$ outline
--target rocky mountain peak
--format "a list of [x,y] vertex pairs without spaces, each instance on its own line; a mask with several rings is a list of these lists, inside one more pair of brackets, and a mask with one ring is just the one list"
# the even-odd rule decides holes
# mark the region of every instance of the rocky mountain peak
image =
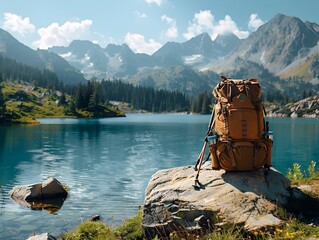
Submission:
[[213,56],[213,46],[214,44],[210,37],[208,33],[205,32],[191,39],[184,43],[183,44],[187,54],[200,54],[204,56],[211,57]]
[[276,73],[290,64],[299,58],[305,57],[309,52],[317,43],[319,39],[319,32],[314,31],[315,27],[313,24],[311,27],[298,18],[294,17],[286,16],[282,14],[278,14],[271,20],[260,27],[257,31],[252,33],[248,38],[242,41],[242,43],[232,55],[264,65],[272,72]]

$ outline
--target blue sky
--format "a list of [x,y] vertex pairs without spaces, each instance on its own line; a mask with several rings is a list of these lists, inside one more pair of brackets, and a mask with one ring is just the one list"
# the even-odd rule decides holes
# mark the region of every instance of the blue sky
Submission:
[[318,9],[319,5],[319,0],[210,0],[86,0],[57,0],[53,1],[43,0],[0,0],[0,28],[9,32],[21,42],[34,49],[38,48],[45,49],[52,46],[68,46],[73,39],[89,40],[98,44],[103,47],[110,43],[119,44],[127,43],[134,52],[140,52],[152,54],[168,41],[183,42],[203,32],[208,32],[213,39],[219,34],[232,32],[240,38],[246,38],[262,24],[268,21],[279,13],[300,18],[301,20],[319,23]]

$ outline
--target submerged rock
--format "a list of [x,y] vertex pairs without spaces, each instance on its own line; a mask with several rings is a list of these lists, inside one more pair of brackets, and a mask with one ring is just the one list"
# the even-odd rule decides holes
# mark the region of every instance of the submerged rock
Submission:
[[61,183],[55,178],[50,178],[41,183],[37,183],[29,185],[19,186],[14,187],[9,193],[9,197],[16,199],[24,200],[28,202],[36,200],[39,200],[53,198],[63,198],[67,197],[68,193],[63,187]]
[[64,202],[65,198],[54,198],[37,200],[29,201],[29,202],[25,200],[13,198],[11,198],[12,201],[17,204],[31,209],[32,210],[44,210],[50,213],[50,214],[54,214],[60,210]]
[[29,208],[33,210],[46,210],[50,213],[54,213],[58,211],[62,206],[68,194],[68,193],[63,187],[61,183],[56,179],[52,177],[41,183],[37,183],[29,185],[19,186],[14,187],[9,193],[9,195],[12,201],[18,204]]
[[152,239],[157,235],[163,238],[168,237],[171,232],[203,234],[209,232],[222,225],[227,224],[236,225],[240,227],[244,227],[246,231],[252,231],[260,229],[265,229],[281,224],[282,220],[275,215],[277,204],[285,206],[293,193],[290,187],[290,182],[284,175],[272,168],[267,171],[263,169],[250,172],[225,172],[224,170],[212,171],[210,164],[206,164],[201,171],[199,178],[200,183],[199,187],[194,187],[195,173],[193,166],[187,166],[164,170],[159,171],[153,175],[146,190],[143,211],[143,221],[142,221],[144,233],[147,239]]

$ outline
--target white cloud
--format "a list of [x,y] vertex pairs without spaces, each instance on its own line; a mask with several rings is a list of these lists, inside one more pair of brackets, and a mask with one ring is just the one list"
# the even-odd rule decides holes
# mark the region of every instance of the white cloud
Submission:
[[139,18],[147,18],[147,15],[146,14],[139,11],[135,11],[134,14]]
[[242,31],[238,28],[237,24],[233,21],[229,15],[226,15],[224,19],[220,20],[216,23],[214,20],[214,16],[209,9],[204,11],[200,11],[196,13],[195,14],[193,19],[191,23],[190,21],[186,32],[183,34],[184,38],[188,40],[204,32],[206,32],[210,35],[213,40],[220,34],[234,33],[237,37],[241,38],[247,38],[250,32],[246,31]]
[[158,6],[162,6],[160,5],[165,1],[163,0],[144,0],[149,4],[150,4],[154,3],[158,5]]
[[209,29],[214,27],[213,26],[214,17],[211,13],[211,11],[207,10],[205,11],[201,11],[197,13],[195,13],[194,18],[197,23],[202,26],[209,28]]
[[213,30],[213,28],[214,16],[212,15],[210,10],[206,10],[204,11],[200,11],[196,13],[195,14],[192,22],[189,22],[189,25],[187,29],[187,32],[183,34],[184,38],[185,38],[188,40],[206,31],[207,32],[212,32]]
[[178,36],[178,30],[176,26],[171,26],[171,27],[167,29],[166,33],[165,33],[168,38],[177,38]]
[[173,21],[173,19],[164,14],[164,15],[161,16],[161,20],[166,22],[167,24],[171,24]]
[[35,26],[31,23],[29,17],[23,18],[22,17],[12,13],[6,12],[5,14],[4,12],[4,17],[3,28],[8,31],[17,33],[23,36],[27,35],[26,34],[35,32]]
[[89,30],[92,24],[92,20],[86,19],[80,22],[66,22],[61,26],[57,23],[51,23],[48,27],[39,29],[38,32],[40,39],[34,42],[33,41],[33,45],[37,47],[42,49],[46,49],[53,46],[65,46],[74,40],[85,40],[90,38],[90,32]]
[[251,31],[253,31],[257,30],[260,26],[264,24],[264,20],[263,22],[258,16],[258,14],[251,14],[251,17],[250,15],[248,26]]
[[171,18],[164,14],[164,15],[161,16],[161,20],[165,22],[166,22],[169,27],[166,31],[165,34],[166,37],[171,38],[177,38],[178,36],[178,30],[176,24],[176,20],[172,18]]
[[152,54],[159,49],[162,45],[154,40],[155,39],[151,39],[148,41],[146,41],[144,36],[140,34],[136,34],[128,32],[125,37],[125,41],[131,49],[137,52],[138,53],[143,53]]
[[237,37],[241,39],[246,38],[248,37],[249,33],[248,31],[242,31],[238,29],[237,24],[233,21],[229,15],[226,15],[224,19],[219,21],[217,25],[215,26],[213,32],[210,34],[213,40],[214,39],[218,36],[218,34],[224,35],[222,34],[232,33],[236,35]]

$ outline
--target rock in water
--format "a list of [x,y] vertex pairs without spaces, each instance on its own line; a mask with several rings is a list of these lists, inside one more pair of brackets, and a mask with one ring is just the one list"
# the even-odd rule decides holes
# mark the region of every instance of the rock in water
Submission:
[[212,171],[210,164],[206,163],[201,171],[199,177],[200,185],[199,189],[194,187],[195,173],[193,166],[187,166],[164,170],[159,171],[152,176],[145,193],[145,199],[143,209],[143,221],[142,221],[144,233],[147,239],[153,239],[156,235],[164,238],[168,238],[171,232],[203,234],[212,231],[218,226],[225,224],[243,226],[248,231],[263,229],[281,224],[283,221],[275,216],[276,204],[283,205],[287,204],[292,192],[290,186],[290,182],[284,175],[272,168],[269,170],[261,169],[250,172],[225,172],[224,170]]
[[36,200],[40,200],[52,198],[66,198],[68,194],[68,193],[63,187],[61,183],[55,178],[51,177],[43,182],[30,185],[18,186],[14,187],[9,193],[9,196],[14,199],[30,202]]

